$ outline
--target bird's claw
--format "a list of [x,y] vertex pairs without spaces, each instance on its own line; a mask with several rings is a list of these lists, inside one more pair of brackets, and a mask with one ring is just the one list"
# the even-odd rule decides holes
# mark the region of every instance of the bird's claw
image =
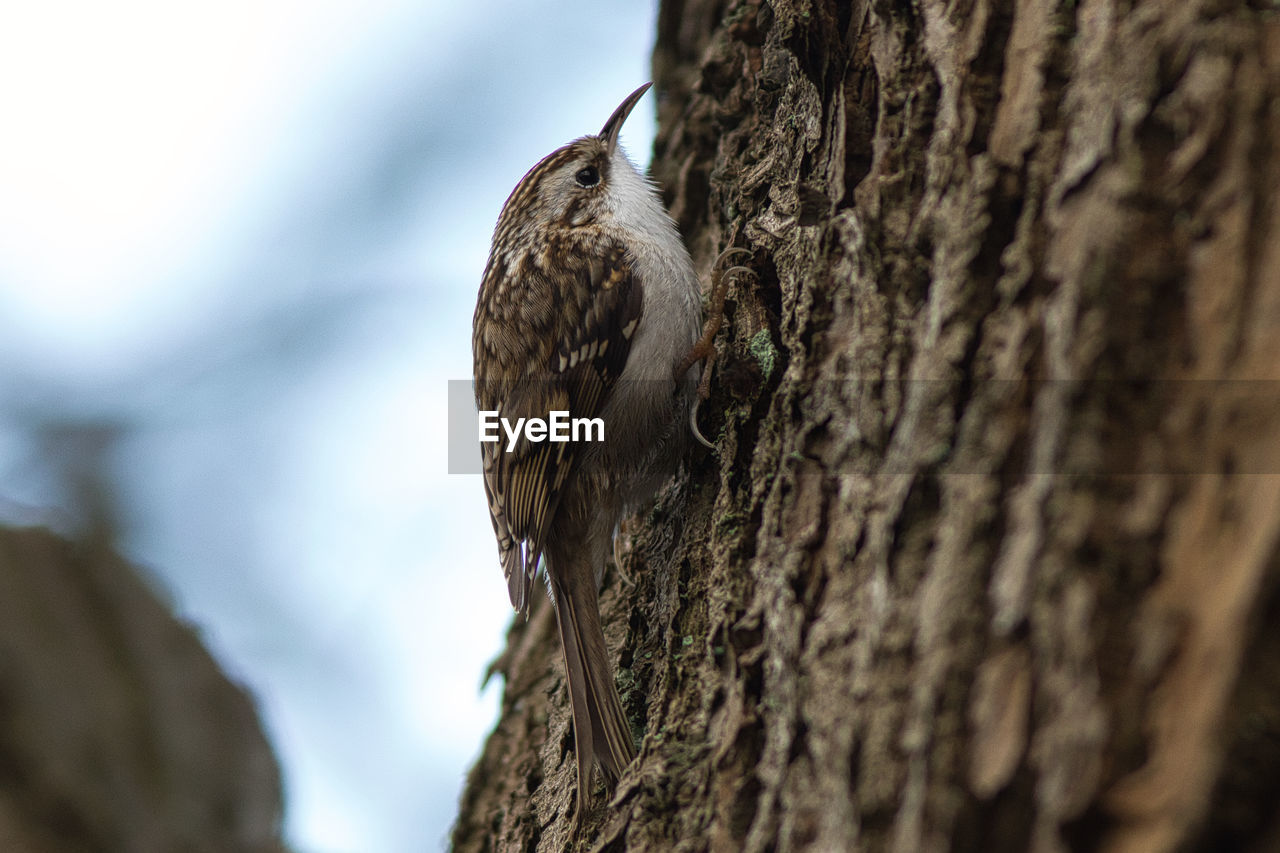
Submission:
[[711,373],[716,357],[714,339],[723,323],[725,302],[729,284],[735,274],[755,275],[753,270],[743,265],[734,265],[716,272],[718,268],[728,260],[739,254],[751,256],[754,252],[743,247],[728,247],[718,256],[713,264],[713,278],[708,315],[702,335],[676,369],[675,376],[677,383],[697,361],[706,361],[697,389],[698,394],[690,413],[690,427],[696,439],[710,450],[715,446],[704,437],[697,425],[697,412],[701,401],[709,398]]

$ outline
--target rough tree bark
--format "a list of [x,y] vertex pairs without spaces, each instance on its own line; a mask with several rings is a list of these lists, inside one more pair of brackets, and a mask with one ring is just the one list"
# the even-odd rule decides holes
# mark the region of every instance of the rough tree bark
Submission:
[[[661,100],[654,171],[702,267],[728,244],[750,248],[756,279],[737,280],[705,431],[718,434],[718,455],[698,457],[632,533],[624,563],[634,587],[611,572],[602,600],[621,691],[642,751],[609,803],[588,814],[579,846],[611,850],[1135,851],[1280,849],[1280,602],[1280,23],[1273,4],[1206,0],[925,0],[852,4],[801,0],[668,0],[661,11],[654,69]],[[463,851],[566,849],[574,781],[572,738],[552,615],[544,600],[528,624],[514,624],[498,670],[506,679],[502,716],[468,782],[452,842]]]

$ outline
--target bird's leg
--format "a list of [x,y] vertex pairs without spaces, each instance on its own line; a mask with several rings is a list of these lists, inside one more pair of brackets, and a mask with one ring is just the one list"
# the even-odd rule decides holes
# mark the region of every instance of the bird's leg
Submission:
[[724,304],[732,274],[736,272],[752,272],[748,267],[734,266],[716,273],[721,264],[736,254],[751,254],[750,250],[740,247],[730,247],[719,255],[713,265],[712,284],[709,310],[702,335],[675,370],[675,377],[678,382],[697,361],[706,360],[703,376],[698,388],[700,399],[707,399],[709,395],[709,382],[710,370],[716,356],[713,341],[723,322]]
[[752,255],[752,251],[741,247],[731,247],[724,250],[717,258],[712,267],[712,284],[708,315],[705,322],[703,333],[673,373],[677,383],[697,361],[704,361],[703,373],[698,386],[698,396],[690,415],[690,425],[693,433],[700,443],[709,448],[715,448],[699,431],[696,420],[698,405],[710,396],[710,381],[712,369],[717,355],[714,345],[714,338],[723,324],[724,314],[724,305],[732,275],[739,272],[754,275],[754,270],[738,264],[716,272],[723,263],[738,254]]

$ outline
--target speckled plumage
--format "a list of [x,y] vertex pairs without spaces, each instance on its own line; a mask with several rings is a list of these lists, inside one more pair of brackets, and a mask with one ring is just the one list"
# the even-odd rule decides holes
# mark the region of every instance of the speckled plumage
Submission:
[[597,589],[620,518],[653,494],[674,470],[685,447],[697,376],[674,374],[699,337],[701,322],[699,284],[690,257],[651,183],[637,171],[617,145],[618,130],[648,85],[627,97],[596,136],[582,137],[550,154],[529,171],[509,197],[498,220],[474,318],[473,347],[477,407],[509,417],[546,417],[551,410],[568,410],[573,417],[602,417],[605,442],[532,443],[522,438],[510,453],[503,442],[483,445],[485,489],[513,608],[527,616],[538,559],[544,557],[564,650],[578,761],[578,816],[586,806],[593,757],[615,781],[636,752],[615,686],[599,620]]

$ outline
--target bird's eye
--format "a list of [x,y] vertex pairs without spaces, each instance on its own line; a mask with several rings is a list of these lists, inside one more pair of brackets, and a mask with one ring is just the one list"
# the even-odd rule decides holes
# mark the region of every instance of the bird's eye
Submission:
[[593,166],[587,166],[578,171],[575,176],[575,180],[578,185],[585,188],[593,187],[599,183],[600,179],[600,175],[598,169]]

